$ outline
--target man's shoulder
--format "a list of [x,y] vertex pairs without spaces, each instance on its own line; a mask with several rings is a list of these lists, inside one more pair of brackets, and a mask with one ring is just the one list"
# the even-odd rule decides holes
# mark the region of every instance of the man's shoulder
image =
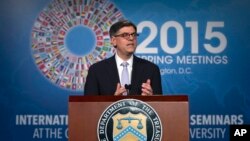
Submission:
[[105,59],[102,60],[95,63],[90,66],[90,68],[96,68],[103,67],[107,64],[111,63],[112,61],[113,58],[114,60],[113,55],[112,57]]

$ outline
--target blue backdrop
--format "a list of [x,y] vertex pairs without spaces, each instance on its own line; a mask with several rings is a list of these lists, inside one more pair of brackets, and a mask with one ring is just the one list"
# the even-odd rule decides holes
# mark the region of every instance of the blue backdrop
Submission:
[[209,0],[205,1],[199,0],[156,0],[125,0],[121,1],[111,0],[96,1],[86,0],[2,0],[0,7],[0,62],[1,66],[0,81],[1,85],[0,90],[1,123],[0,136],[1,140],[31,140],[35,139],[50,140],[60,139],[67,140],[67,119],[68,99],[69,95],[82,95],[86,75],[89,66],[95,62],[111,56],[114,51],[110,44],[107,32],[111,24],[121,19],[129,19],[137,25],[139,35],[136,54],[157,64],[161,69],[163,92],[167,95],[188,94],[190,102],[190,140],[229,140],[229,124],[250,124],[250,96],[249,91],[250,73],[250,47],[248,43],[250,28],[250,14],[249,10],[250,0],[219,0],[215,1]]

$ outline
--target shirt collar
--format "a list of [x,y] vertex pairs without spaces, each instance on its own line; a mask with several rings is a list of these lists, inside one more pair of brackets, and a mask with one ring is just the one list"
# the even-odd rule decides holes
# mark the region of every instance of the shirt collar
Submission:
[[[122,62],[123,64],[124,60],[123,60],[116,54],[115,53],[115,57],[117,64],[117,66],[120,66]],[[128,66],[132,66],[133,62],[133,55],[131,55],[131,57],[126,61],[128,64]]]

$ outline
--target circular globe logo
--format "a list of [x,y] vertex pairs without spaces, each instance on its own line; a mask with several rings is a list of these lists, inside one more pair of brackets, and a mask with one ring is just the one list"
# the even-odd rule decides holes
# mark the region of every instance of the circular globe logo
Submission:
[[33,26],[31,36],[31,47],[35,63],[42,74],[52,83],[64,89],[76,91],[83,91],[88,70],[91,65],[114,54],[114,49],[111,45],[109,39],[109,27],[114,23],[122,19],[124,19],[122,14],[115,5],[107,0],[92,0],[88,1],[78,0],[54,0],[44,8],[36,19]]

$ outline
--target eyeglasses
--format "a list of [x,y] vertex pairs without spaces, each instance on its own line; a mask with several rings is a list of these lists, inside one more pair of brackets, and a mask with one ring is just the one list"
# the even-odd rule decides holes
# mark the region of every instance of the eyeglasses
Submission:
[[134,32],[134,33],[129,34],[131,33],[124,33],[116,35],[113,36],[116,37],[121,37],[127,39],[127,40],[131,38],[129,37],[132,36],[134,40],[138,35],[139,37],[139,34],[138,34]]

